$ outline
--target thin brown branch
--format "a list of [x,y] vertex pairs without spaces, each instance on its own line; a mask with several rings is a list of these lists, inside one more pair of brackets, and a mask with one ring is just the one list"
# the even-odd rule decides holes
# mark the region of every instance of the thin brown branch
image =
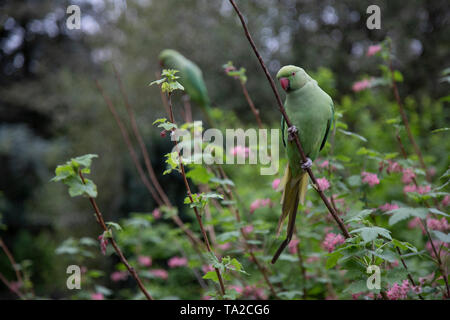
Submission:
[[[112,245],[114,249],[118,255],[121,261],[125,266],[129,272],[136,281],[140,289],[148,300],[154,300],[150,294],[146,289],[134,268],[130,265],[128,261],[125,257],[111,234],[110,240]],[[97,218],[97,222],[99,223],[101,227],[104,231],[108,232],[109,230],[105,223],[102,213],[100,211],[94,198],[90,197],[89,196],[89,200],[95,212]],[[80,170],[79,175],[84,185],[85,183],[85,179]]]
[[[138,172],[140,178],[143,183],[148,191],[159,206],[164,204],[150,183],[138,159],[137,154],[132,145],[131,140],[126,129],[109,97],[106,94],[101,86],[97,80],[96,85],[114,118],[120,130],[134,164]],[[201,252],[196,246],[203,246],[203,244],[187,226],[183,222],[178,215],[173,215],[171,218],[174,222],[187,236],[190,240],[197,252]],[[166,205],[170,208],[172,208],[170,201]],[[144,146],[145,149],[145,143]]]
[[19,296],[20,299],[26,300],[25,296],[17,289],[13,287],[7,279],[6,279],[2,273],[0,273],[0,281],[5,284],[6,287],[12,292]]
[[[426,165],[424,161],[422,153],[417,143],[416,142],[411,130],[408,118],[406,114],[405,110],[398,91],[397,83],[394,76],[395,71],[393,67],[392,60],[389,55],[388,65],[391,75],[393,92],[398,106],[401,117],[407,133],[408,138],[413,147],[415,152],[418,157],[420,165],[425,172],[426,177],[429,182],[432,180],[430,176]],[[389,44],[389,49],[391,52],[391,47]]]
[[[177,152],[179,160],[179,164],[185,187],[189,198],[192,204],[194,202],[190,186],[186,176],[186,174],[180,150],[179,149],[178,142],[176,139],[174,142]],[[194,206],[193,209],[201,231],[208,253],[215,255],[210,245],[209,239],[203,224],[202,219],[197,207]],[[218,268],[214,268],[217,275],[222,295],[225,295],[225,288],[222,276],[220,271]],[[172,123],[176,124],[173,113],[171,98],[170,92],[168,95],[169,117]],[[172,129],[173,133],[175,129]]]
[[129,102],[128,96],[124,88],[120,75],[114,66],[113,67],[114,73],[116,78],[119,85],[120,91],[125,105],[130,119],[132,130],[138,142],[141,151],[144,158],[144,162],[149,176],[153,185],[157,191],[160,197],[166,205],[170,206],[170,202],[166,194],[160,184],[157,178],[154,170],[152,166],[148,152],[142,137],[138,128],[137,123],[132,105]]
[[[240,20],[246,36],[269,82],[273,92],[277,101],[278,107],[288,127],[293,126],[287,115],[280,97],[274,82],[253,40],[250,34],[247,26],[243,16],[236,4],[234,0],[229,0],[231,4],[235,10]],[[312,181],[312,182],[316,187],[317,192],[340,229],[345,238],[350,238],[351,236],[348,231],[347,228],[334,209],[323,192],[318,185],[317,181],[311,169],[306,169]],[[306,156],[302,148],[299,138],[297,134],[294,135],[294,140],[303,162],[307,162]]]
[[0,238],[0,247],[2,248],[9,260],[11,265],[15,272],[18,282],[22,285],[24,284],[23,278],[16,262],[13,256],[4,242],[2,238]]
[[151,194],[155,201],[156,201],[160,207],[163,203],[159,196],[154,189],[147,178],[143,169],[140,163],[137,155],[132,145],[132,143],[128,133],[115,108],[108,96],[105,93],[102,87],[98,81],[95,81],[96,85],[114,118],[121,132],[123,138],[127,146],[128,150],[137,169],[140,177],[146,187]]
[[262,129],[263,129],[263,125],[262,120],[261,120],[259,111],[255,106],[253,102],[253,101],[249,95],[248,91],[245,84],[241,80],[240,82],[243,93],[249,105],[251,110],[254,115],[257,122],[259,128]]

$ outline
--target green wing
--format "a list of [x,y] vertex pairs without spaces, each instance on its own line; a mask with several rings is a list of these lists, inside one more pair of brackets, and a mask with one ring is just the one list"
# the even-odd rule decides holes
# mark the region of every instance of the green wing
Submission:
[[327,126],[325,134],[321,145],[319,151],[321,151],[324,147],[328,138],[329,133],[332,125],[333,124],[334,114],[334,106],[333,102],[331,102],[331,106],[332,112],[331,116],[327,123]]

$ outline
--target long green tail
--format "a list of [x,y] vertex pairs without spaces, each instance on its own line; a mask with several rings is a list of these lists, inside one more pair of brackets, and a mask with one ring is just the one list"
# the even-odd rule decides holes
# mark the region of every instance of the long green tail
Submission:
[[297,211],[299,203],[304,204],[306,194],[308,185],[308,175],[305,171],[296,177],[292,176],[292,172],[288,164],[282,181],[279,188],[283,188],[283,193],[281,201],[282,207],[282,214],[279,220],[277,228],[277,236],[280,234],[281,228],[286,217],[289,216],[287,232],[286,238],[275,254],[272,260],[272,264],[276,262],[279,256],[291,240],[294,230]]

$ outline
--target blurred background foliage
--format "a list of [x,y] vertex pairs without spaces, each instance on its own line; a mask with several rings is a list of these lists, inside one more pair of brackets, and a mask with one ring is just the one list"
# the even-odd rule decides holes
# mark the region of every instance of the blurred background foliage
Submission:
[[[97,153],[101,159],[94,162],[92,177],[99,188],[99,205],[110,221],[130,216],[130,212],[151,212],[156,206],[139,179],[116,125],[94,83],[97,79],[111,97],[123,118],[127,118],[113,73],[113,64],[120,73],[159,178],[173,203],[179,206],[183,220],[192,221],[192,213],[182,204],[185,192],[178,175],[161,176],[165,168],[163,157],[171,148],[150,123],[165,115],[157,88],[148,86],[159,69],[157,56],[164,47],[176,49],[197,63],[202,69],[213,104],[222,111],[225,118],[237,121],[236,127],[246,126],[255,127],[254,119],[236,81],[225,75],[221,66],[229,60],[247,69],[248,89],[267,126],[278,128],[279,116],[272,92],[249,46],[232,8],[226,0],[136,0],[76,0],[70,1],[48,0],[0,1],[0,210],[6,230],[0,232],[18,261],[31,261],[30,274],[36,294],[57,298],[67,296],[65,268],[70,261],[54,254],[56,248],[68,237],[98,236],[99,230],[92,220],[92,211],[85,199],[70,199],[62,185],[50,183],[56,165],[80,154]],[[251,0],[238,2],[248,21],[250,29],[272,74],[285,64],[299,65],[312,74],[335,101],[337,110],[344,111],[348,129],[367,138],[371,148],[384,152],[398,151],[392,130],[384,121],[397,116],[397,107],[389,90],[352,92],[352,84],[366,75],[379,75],[378,63],[366,58],[367,47],[390,36],[394,44],[395,66],[405,77],[400,90],[415,135],[428,162],[437,168],[440,175],[448,166],[448,143],[443,143],[445,135],[430,135],[431,130],[446,126],[449,120],[448,105],[448,83],[440,81],[442,71],[450,61],[448,34],[450,17],[449,1],[372,1]],[[375,3],[381,7],[382,30],[366,29],[366,7]],[[66,8],[70,3],[81,6],[81,30],[67,30],[66,25]],[[335,148],[344,154],[352,154],[360,147],[355,140],[338,135]],[[0,271],[10,278],[14,275],[6,258],[0,254]],[[112,270],[112,262],[99,257],[91,264]],[[0,285],[0,298],[12,296]],[[242,194],[257,194],[251,184]],[[180,292],[166,293],[186,297],[190,296],[180,288]],[[270,180],[258,178],[267,187],[270,192]],[[195,115],[201,118],[201,113],[194,109]]]

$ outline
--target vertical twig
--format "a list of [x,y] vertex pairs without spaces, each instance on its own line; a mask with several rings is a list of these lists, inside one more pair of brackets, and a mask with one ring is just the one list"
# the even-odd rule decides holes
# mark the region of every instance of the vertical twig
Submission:
[[388,65],[391,75],[392,83],[392,87],[397,104],[398,105],[400,114],[407,133],[408,138],[414,149],[417,156],[418,156],[419,160],[421,166],[425,172],[426,177],[429,182],[431,182],[431,178],[428,171],[425,163],[423,157],[421,150],[416,142],[411,130],[407,116],[397,88],[397,83],[394,76],[395,71],[394,70],[391,57],[391,53],[392,49],[389,41],[389,56]]
[[[179,164],[181,172],[187,193],[191,203],[195,203],[192,197],[192,194],[189,183],[186,176],[184,165],[182,159],[181,153],[179,149],[178,142],[176,139],[174,142],[177,152],[179,160]],[[211,248],[207,233],[203,225],[202,218],[197,208],[194,205],[193,209],[201,231],[208,253],[215,255]],[[218,268],[214,268],[217,275],[222,295],[225,295],[225,288],[222,276],[220,271]],[[171,98],[171,92],[168,95],[169,117],[171,122],[175,124],[176,123],[174,118],[172,105]],[[172,129],[173,133],[175,129]]]
[[[269,82],[273,92],[277,101],[278,107],[288,127],[292,127],[292,124],[288,117],[286,113],[282,102],[273,80],[250,34],[243,16],[236,4],[234,0],[229,0],[231,4],[236,12],[240,20],[246,36]],[[347,228],[334,209],[323,192],[318,185],[317,181],[311,169],[307,168],[306,170],[308,173],[313,183],[317,187],[315,188],[328,210],[336,222],[342,233],[346,238],[352,238],[347,229]],[[301,156],[303,162],[307,162],[306,156],[302,148],[299,138],[296,133],[294,136],[294,141]]]
[[[275,298],[279,299],[279,298],[271,282],[267,273],[267,269],[266,269],[255,255],[252,246],[248,242],[248,237],[243,228],[241,226],[240,231],[243,241],[244,246],[250,255],[251,259],[255,264],[257,268],[262,275],[272,294]],[[240,223],[241,219],[239,210],[231,205],[229,205],[229,209],[233,212],[237,222]],[[229,200],[233,201],[234,199],[232,192],[224,185],[224,192],[227,196]],[[218,166],[219,172],[223,179],[228,179],[227,175],[221,166]]]
[[[148,300],[154,300],[150,294],[146,289],[134,268],[130,265],[128,261],[125,257],[111,234],[110,240],[112,245],[114,249],[118,255],[121,261],[125,266],[129,272],[136,281],[140,289]],[[103,230],[107,232],[110,231],[106,225],[101,212],[100,211],[94,198],[90,197],[89,196],[89,200],[95,212],[97,218],[97,222],[98,222]],[[79,175],[84,185],[85,183],[85,179],[80,170]]]

